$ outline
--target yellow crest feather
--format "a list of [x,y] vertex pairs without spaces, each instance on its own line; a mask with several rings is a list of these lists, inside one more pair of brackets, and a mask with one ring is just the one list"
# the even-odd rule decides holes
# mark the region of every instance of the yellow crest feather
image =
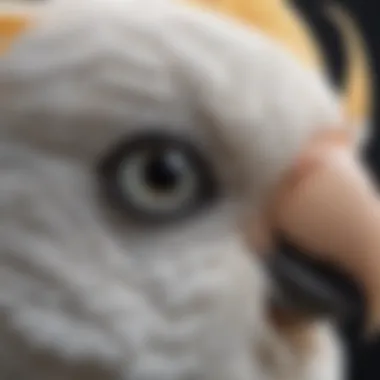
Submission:
[[372,105],[373,90],[371,87],[371,68],[367,57],[365,44],[361,36],[359,31],[351,17],[340,7],[336,5],[332,5],[327,10],[330,17],[340,31],[346,44],[348,67],[343,94],[343,100],[348,119],[353,121],[353,125],[359,125],[362,120],[368,118],[372,111]]
[[0,54],[4,53],[11,45],[17,37],[23,33],[31,23],[33,18],[32,14],[33,15],[38,7],[35,5],[31,5],[29,6],[21,2],[19,3],[15,2],[9,3],[4,3],[0,4]]
[[[190,0],[190,2],[207,7],[248,25],[254,26],[284,45],[291,52],[304,64],[309,67],[324,71],[324,62],[322,50],[308,25],[294,7],[284,0]],[[352,124],[359,125],[363,121],[368,119],[371,111],[371,103],[372,93],[370,75],[370,69],[366,57],[366,52],[360,34],[353,21],[346,12],[336,6],[330,6],[329,12],[331,19],[342,33],[348,53],[348,70],[342,98],[345,111]]]
[[322,62],[320,52],[308,27],[303,21],[296,10],[287,3],[282,0],[190,0],[190,3],[194,3],[216,11],[224,15],[232,17],[236,20],[255,27],[283,44],[292,52],[304,63],[309,66],[316,67],[320,67]]
[[[254,26],[281,43],[286,47],[306,66],[320,70],[324,69],[322,51],[307,24],[296,10],[283,0],[187,0],[188,3],[207,7],[212,10],[233,18],[248,25]],[[348,74],[346,80],[345,89],[342,95],[346,112],[349,118],[357,125],[368,118],[371,111],[371,102],[372,94],[370,72],[363,41],[361,40],[359,32],[351,18],[341,9],[335,6],[329,8],[329,14],[342,33],[347,46],[348,58]],[[4,52],[10,45],[32,22],[32,15],[39,6],[33,5],[26,6],[21,0],[20,5],[16,3],[2,4],[0,8],[0,53]]]

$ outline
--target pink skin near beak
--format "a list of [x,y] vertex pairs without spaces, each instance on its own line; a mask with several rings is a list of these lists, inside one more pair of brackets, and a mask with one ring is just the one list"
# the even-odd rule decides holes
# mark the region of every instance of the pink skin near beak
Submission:
[[374,183],[348,144],[339,144],[327,137],[312,144],[300,158],[299,165],[289,174],[298,180],[281,189],[271,225],[283,232],[292,243],[320,260],[337,265],[355,278],[364,289],[369,308],[368,327],[372,330],[380,327],[380,205]]

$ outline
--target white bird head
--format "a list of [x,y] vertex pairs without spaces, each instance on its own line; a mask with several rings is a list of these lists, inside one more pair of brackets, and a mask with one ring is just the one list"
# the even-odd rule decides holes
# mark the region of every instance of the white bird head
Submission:
[[[263,34],[179,2],[166,0],[86,0],[54,2],[37,22],[12,48],[0,63],[0,278],[1,342],[0,362],[2,379],[63,379],[196,380],[311,379],[337,379],[338,351],[326,327],[317,326],[318,353],[307,359],[273,328],[267,314],[269,283],[257,253],[247,242],[249,224],[308,141],[318,132],[343,128],[338,98],[323,77],[299,64],[281,46]],[[315,356],[326,364],[315,368]]]

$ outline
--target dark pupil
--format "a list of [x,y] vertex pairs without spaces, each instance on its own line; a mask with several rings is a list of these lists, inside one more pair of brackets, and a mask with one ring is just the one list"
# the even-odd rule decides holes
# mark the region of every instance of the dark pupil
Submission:
[[181,169],[176,163],[175,158],[171,152],[160,152],[150,156],[145,166],[144,171],[144,178],[148,186],[154,190],[162,192],[166,191],[170,191],[176,188],[178,184],[181,177]]

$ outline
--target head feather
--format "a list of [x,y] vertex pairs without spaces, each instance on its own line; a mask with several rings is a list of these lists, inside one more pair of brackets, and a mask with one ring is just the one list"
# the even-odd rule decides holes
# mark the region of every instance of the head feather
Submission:
[[[323,55],[319,45],[311,30],[296,9],[284,0],[189,0],[189,2],[204,6],[261,30],[281,43],[301,62],[307,66],[320,71],[324,70]],[[373,91],[371,87],[371,80],[370,69],[364,42],[361,37],[360,32],[351,18],[345,10],[333,4],[327,9],[328,14],[343,36],[347,52],[348,69],[342,95],[342,103],[351,127],[363,125],[370,117],[371,112]],[[0,53],[5,51],[15,39],[30,25],[39,6],[33,5],[20,4],[0,5]]]
[[[190,2],[209,7],[225,15],[232,17],[236,20],[259,29],[285,46],[299,61],[307,66],[325,73],[325,67],[322,50],[308,25],[297,10],[284,0],[190,0]],[[343,108],[349,121],[349,126],[361,126],[370,118],[372,98],[371,78],[365,45],[362,39],[361,34],[355,23],[346,11],[336,5],[331,5],[327,10],[332,22],[336,25],[343,37],[347,52],[347,73],[342,96]]]

